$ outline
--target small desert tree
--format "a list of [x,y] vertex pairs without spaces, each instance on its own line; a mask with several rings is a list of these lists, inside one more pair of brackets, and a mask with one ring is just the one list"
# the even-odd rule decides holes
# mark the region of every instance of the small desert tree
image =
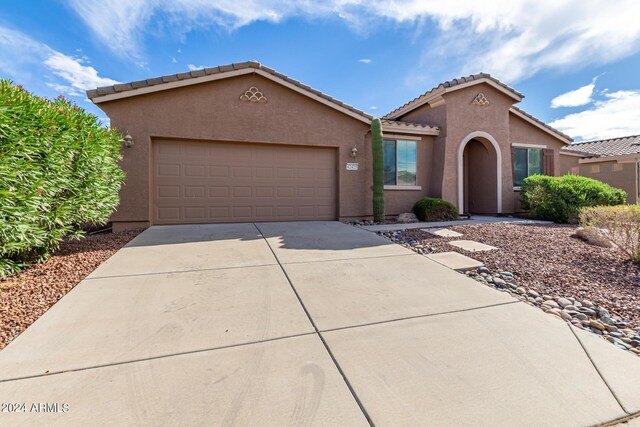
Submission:
[[14,86],[10,81],[0,79],[0,278],[15,272],[28,263],[46,259],[66,236],[81,237],[83,225],[105,223],[119,202],[118,193],[125,176],[119,167],[121,135],[102,126],[96,117],[86,112],[62,97],[50,100],[34,96],[19,86]]
[[619,206],[606,206],[586,207],[580,210],[580,224],[584,227],[593,230],[624,252],[630,260],[640,264],[640,205],[621,205]]
[[371,125],[372,152],[373,158],[373,214],[375,222],[383,221],[385,217],[384,202],[384,158],[383,139],[381,123],[380,119],[374,118]]

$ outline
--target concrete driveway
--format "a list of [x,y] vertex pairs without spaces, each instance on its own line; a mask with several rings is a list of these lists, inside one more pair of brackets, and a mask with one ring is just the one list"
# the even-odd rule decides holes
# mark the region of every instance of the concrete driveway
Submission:
[[[610,422],[640,411],[640,359],[562,321],[366,231],[334,222],[309,222],[151,227],[108,260],[0,353],[0,403],[25,403],[26,413],[0,413],[0,425],[228,425],[293,426],[540,425],[586,426]],[[32,412],[33,404],[50,404],[45,412]]]

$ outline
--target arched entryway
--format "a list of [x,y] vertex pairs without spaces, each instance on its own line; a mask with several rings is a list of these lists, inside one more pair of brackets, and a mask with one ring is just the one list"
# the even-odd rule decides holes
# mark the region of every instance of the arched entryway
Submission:
[[460,213],[493,214],[502,213],[502,158],[500,148],[496,140],[489,133],[477,131],[467,135],[461,142],[458,148],[458,208]]

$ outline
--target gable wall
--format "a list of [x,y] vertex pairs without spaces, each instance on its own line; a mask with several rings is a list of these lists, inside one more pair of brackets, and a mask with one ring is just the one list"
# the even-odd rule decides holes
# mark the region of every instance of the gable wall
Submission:
[[[359,218],[372,215],[372,173],[370,125],[355,119],[259,75],[244,75],[235,77],[106,102],[99,104],[111,119],[111,126],[132,135],[135,142],[133,148],[122,148],[123,158],[121,165],[128,177],[121,193],[121,204],[111,219],[116,222],[148,223],[150,216],[150,176],[153,163],[151,141],[155,138],[165,138],[207,141],[251,142],[294,145],[334,147],[338,150],[337,178],[338,184],[338,218]],[[416,200],[427,195],[430,181],[430,164],[428,160],[434,137],[423,135],[418,143],[418,180],[422,190],[402,191],[385,191],[386,212],[390,215],[410,211]],[[251,86],[257,87],[269,99],[266,104],[240,101],[239,97]],[[359,171],[346,171],[346,163],[359,162]],[[359,151],[355,159],[350,156],[354,145]]]
[[[510,151],[509,144],[509,110],[514,100],[486,83],[460,89],[444,95],[447,107],[447,140],[445,158],[444,177],[442,185],[443,189],[443,199],[458,205],[457,158],[458,150],[464,138],[476,131],[486,132],[494,138],[500,147],[502,171],[502,200],[503,212],[511,212],[513,208],[513,195],[509,188],[512,184]],[[479,93],[483,93],[489,102],[488,106],[473,105],[473,100]]]
[[[369,125],[319,103],[258,75],[245,75],[236,77],[106,102],[99,105],[111,119],[111,126],[132,135],[135,142],[133,147],[122,149],[123,159],[121,164],[127,175],[126,183],[121,193],[121,204],[112,219],[116,221],[149,221],[150,204],[149,185],[152,137],[185,138],[206,141],[260,142],[278,144],[330,146],[338,148],[339,211],[340,216],[361,216],[366,212],[364,191],[367,168],[361,167],[359,171],[345,171],[347,162],[358,161],[363,167],[370,161],[366,158],[365,137],[370,130]],[[251,86],[257,86],[269,100],[266,104],[240,101],[239,97]],[[350,157],[351,150],[355,145],[361,155],[355,160]]]

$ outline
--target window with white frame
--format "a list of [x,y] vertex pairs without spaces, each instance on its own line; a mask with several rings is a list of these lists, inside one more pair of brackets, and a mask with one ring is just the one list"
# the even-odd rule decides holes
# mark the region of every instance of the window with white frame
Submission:
[[416,141],[399,140],[384,140],[384,185],[391,186],[416,186],[417,154],[417,145]]
[[543,173],[543,149],[525,148],[519,148],[514,148],[514,186],[520,187],[524,183],[524,179],[530,176]]

